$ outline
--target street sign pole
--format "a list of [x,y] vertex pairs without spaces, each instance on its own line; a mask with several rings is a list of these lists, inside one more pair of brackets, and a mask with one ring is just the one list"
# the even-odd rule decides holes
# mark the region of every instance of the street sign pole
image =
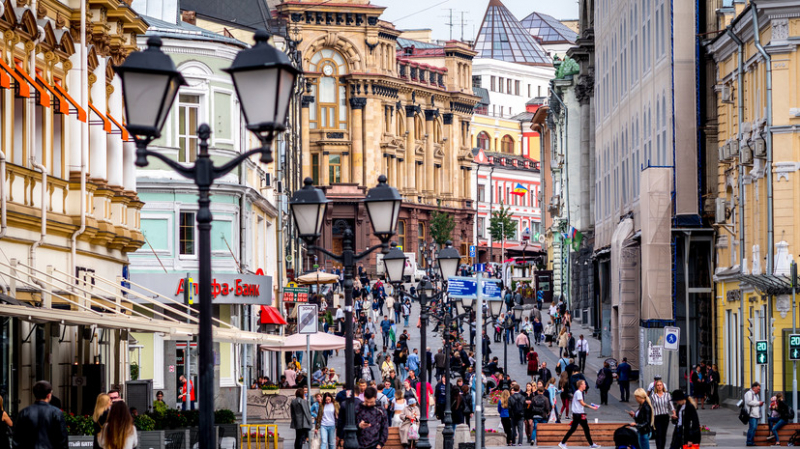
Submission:
[[483,298],[481,285],[482,279],[482,273],[478,272],[476,277],[478,286],[475,312],[476,314],[476,345],[475,349],[476,359],[476,369],[473,382],[475,382],[475,429],[477,429],[475,443],[475,449],[482,449],[484,433],[481,428],[483,411],[483,384],[482,380],[483,370],[483,331],[485,327],[482,320],[483,316]]

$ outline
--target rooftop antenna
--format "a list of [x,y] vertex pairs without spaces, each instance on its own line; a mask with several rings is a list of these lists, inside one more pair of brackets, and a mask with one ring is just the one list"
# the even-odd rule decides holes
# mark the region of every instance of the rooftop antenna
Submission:
[[449,21],[445,23],[449,28],[450,33],[449,34],[449,40],[453,40],[453,27],[455,24],[453,21],[453,13],[454,9],[452,8],[448,8],[449,12]]

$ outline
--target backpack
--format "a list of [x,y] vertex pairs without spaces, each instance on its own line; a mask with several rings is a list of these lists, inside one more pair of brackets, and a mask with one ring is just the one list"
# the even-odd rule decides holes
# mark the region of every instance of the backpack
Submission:
[[509,411],[512,419],[517,420],[521,419],[524,414],[524,402],[522,398],[521,394],[515,393],[509,399]]
[[550,412],[550,402],[544,394],[537,394],[533,397],[531,410],[535,416],[546,418]]
[[793,407],[787,407],[787,411],[781,417],[782,419],[788,421],[786,422],[790,422],[794,420],[795,416],[795,411]]
[[598,372],[597,375],[596,382],[596,386],[599,390],[602,386],[605,382],[606,376],[604,369],[601,368]]
[[794,446],[800,446],[800,430],[797,430],[789,440],[787,445]]

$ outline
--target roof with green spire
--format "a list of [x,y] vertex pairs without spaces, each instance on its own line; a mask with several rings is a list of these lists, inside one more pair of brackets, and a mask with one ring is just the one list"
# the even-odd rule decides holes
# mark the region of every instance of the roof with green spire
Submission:
[[475,41],[474,50],[478,52],[477,58],[488,58],[528,65],[552,66],[552,60],[547,53],[505,6],[500,0],[490,0],[481,26]]

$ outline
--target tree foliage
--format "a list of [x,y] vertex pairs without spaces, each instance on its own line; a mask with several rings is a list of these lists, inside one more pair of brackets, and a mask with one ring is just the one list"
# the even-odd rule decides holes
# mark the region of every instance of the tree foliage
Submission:
[[514,237],[515,233],[514,223],[511,218],[510,208],[504,207],[502,201],[499,210],[493,211],[489,226],[489,231],[493,241],[500,241]]
[[452,215],[446,212],[437,211],[433,211],[432,214],[429,227],[432,239],[440,247],[444,247],[447,241],[452,239],[452,233],[456,225],[455,221]]

